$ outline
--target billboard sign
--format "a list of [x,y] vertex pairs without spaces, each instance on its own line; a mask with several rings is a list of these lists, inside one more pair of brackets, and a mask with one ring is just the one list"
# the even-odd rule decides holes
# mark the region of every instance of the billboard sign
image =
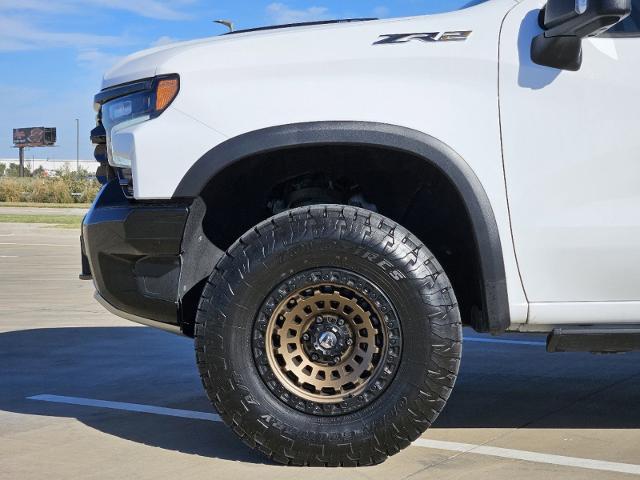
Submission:
[[14,146],[19,147],[42,147],[54,145],[56,141],[56,128],[34,127],[27,128],[13,129],[13,138]]

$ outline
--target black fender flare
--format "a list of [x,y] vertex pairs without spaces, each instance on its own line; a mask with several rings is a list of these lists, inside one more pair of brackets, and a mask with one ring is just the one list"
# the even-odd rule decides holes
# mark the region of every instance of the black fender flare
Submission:
[[408,153],[421,158],[438,168],[457,189],[466,207],[473,226],[475,240],[481,265],[483,296],[484,330],[494,333],[504,332],[510,326],[510,315],[503,252],[496,220],[490,201],[481,183],[471,168],[458,153],[441,141],[427,134],[401,126],[368,122],[332,121],[303,123],[271,127],[246,133],[230,139],[211,149],[195,162],[180,182],[174,193],[173,198],[194,198],[199,196],[211,179],[231,165],[253,155],[302,146],[345,145],[379,147]]

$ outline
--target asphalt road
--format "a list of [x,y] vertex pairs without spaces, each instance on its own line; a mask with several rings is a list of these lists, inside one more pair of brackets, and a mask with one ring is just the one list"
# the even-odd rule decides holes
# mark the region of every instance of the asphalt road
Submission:
[[0,479],[112,479],[207,478],[314,479],[319,478],[424,479],[595,479],[638,478],[640,469],[640,355],[596,356],[585,354],[546,354],[541,336],[512,335],[494,340],[468,332],[461,374],[450,403],[436,425],[413,446],[378,467],[333,470],[288,468],[274,465],[248,449],[218,420],[202,389],[194,364],[193,341],[128,323],[105,312],[92,299],[92,283],[77,281],[79,255],[78,232],[30,225],[0,224]]

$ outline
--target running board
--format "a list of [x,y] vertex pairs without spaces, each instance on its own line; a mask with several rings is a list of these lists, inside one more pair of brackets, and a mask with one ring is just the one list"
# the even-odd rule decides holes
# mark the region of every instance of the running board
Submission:
[[640,326],[628,326],[588,327],[566,327],[554,329],[547,338],[547,351],[551,353],[560,352],[580,352],[603,353],[622,353],[640,350]]

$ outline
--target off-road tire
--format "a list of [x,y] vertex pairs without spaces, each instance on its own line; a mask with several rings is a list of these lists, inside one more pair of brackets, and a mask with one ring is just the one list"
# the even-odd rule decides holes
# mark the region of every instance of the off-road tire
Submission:
[[[281,464],[315,466],[360,466],[377,464],[407,447],[433,423],[443,409],[456,380],[461,356],[462,338],[460,314],[451,284],[439,263],[425,246],[407,230],[381,215],[359,208],[335,205],[321,205],[290,210],[269,219],[249,231],[231,246],[208,280],[199,305],[195,330],[195,345],[197,362],[205,390],[221,417],[246,444]],[[292,283],[327,269],[352,272],[380,287],[397,311],[402,334],[402,351],[397,371],[380,396],[360,409],[339,415],[317,415],[294,408],[273,393],[259,373],[256,363],[254,329],[260,310],[270,295],[280,298],[273,289],[290,279]]]

